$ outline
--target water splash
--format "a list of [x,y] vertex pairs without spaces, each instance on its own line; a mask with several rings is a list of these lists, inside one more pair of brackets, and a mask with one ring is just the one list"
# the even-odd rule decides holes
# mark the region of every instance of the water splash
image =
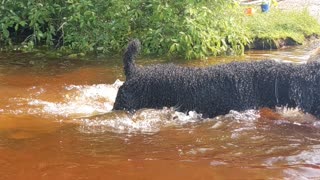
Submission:
[[318,145],[313,145],[313,146],[308,149],[310,150],[304,150],[295,155],[289,156],[283,156],[273,157],[266,160],[265,163],[266,165],[271,166],[278,164],[287,164],[291,166],[297,165],[301,165],[302,163],[312,165],[319,166],[320,164],[320,146]]
[[260,116],[259,111],[251,109],[249,110],[247,110],[243,112],[240,112],[232,110],[228,113],[230,114],[225,115],[226,118],[230,118],[238,121],[252,121],[256,120],[261,117]]
[[126,112],[113,112],[109,113],[99,116],[86,118],[76,119],[74,120],[81,124],[80,130],[83,132],[93,133],[91,132],[97,133],[101,132],[110,131],[118,133],[144,133],[151,134],[155,133],[159,131],[163,128],[171,126],[177,126],[192,122],[197,122],[201,119],[201,115],[194,112],[189,112],[189,115],[176,111],[172,108],[164,108],[160,110],[152,109],[143,109],[139,110],[133,114]]
[[[112,84],[83,85],[71,85],[65,87],[65,91],[63,95],[63,100],[56,102],[52,102],[45,100],[41,100],[36,95],[45,93],[45,90],[42,88],[30,95],[30,98],[12,98],[13,101],[17,102],[17,104],[21,104],[21,108],[16,109],[11,111],[11,113],[18,114],[24,113],[33,114],[51,115],[75,118],[77,117],[90,116],[106,113],[112,110],[116,95],[119,88],[123,82],[119,80],[117,80]],[[27,104],[27,106],[24,105]]]
[[11,98],[18,106],[15,109],[11,108],[9,113],[17,115],[20,114],[29,114],[45,116],[57,116],[56,119],[80,124],[80,129],[82,132],[95,133],[103,132],[107,131],[121,133],[134,133],[138,132],[143,133],[153,133],[157,132],[162,128],[170,126],[177,126],[192,122],[197,122],[201,119],[202,115],[192,111],[187,114],[175,111],[175,108],[164,108],[159,110],[153,109],[142,109],[137,111],[133,114],[123,111],[112,111],[116,96],[119,88],[124,83],[118,79],[112,84],[82,85],[69,85],[64,87],[62,91],[58,92],[61,94],[61,99],[57,102],[41,99],[42,96],[47,97],[51,95],[44,87],[33,87],[28,91],[31,92],[28,98]]
[[316,117],[310,114],[306,113],[305,113],[300,109],[298,107],[294,108],[282,107],[276,107],[276,112],[280,114],[283,120],[284,119],[286,122],[296,124],[296,125],[303,124],[311,124],[318,120],[317,119]]
[[259,111],[251,109],[252,110],[248,110],[241,112],[236,111],[232,110],[226,115],[223,117],[229,119],[229,121],[228,126],[232,129],[231,138],[233,139],[237,139],[251,131],[256,129],[256,122],[260,117]]

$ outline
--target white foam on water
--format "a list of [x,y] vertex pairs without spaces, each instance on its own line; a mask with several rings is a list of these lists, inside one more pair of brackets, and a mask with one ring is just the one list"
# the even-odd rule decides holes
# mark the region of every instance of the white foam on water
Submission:
[[79,123],[80,123],[86,127],[81,126],[81,130],[87,132],[102,132],[109,131],[119,133],[155,133],[159,131],[163,128],[171,126],[177,126],[192,122],[197,122],[201,119],[201,115],[194,112],[190,112],[187,114],[175,111],[173,108],[164,108],[159,110],[155,109],[143,109],[139,110],[133,114],[127,113],[108,113],[102,116],[98,116],[93,118],[88,118],[74,119]]
[[227,114],[223,116],[219,116],[213,119],[216,121],[211,128],[214,129],[218,129],[227,126],[228,130],[229,128],[231,133],[230,137],[233,139],[237,139],[244,135],[253,130],[256,130],[256,123],[260,117],[260,114],[258,110],[251,109],[243,111],[238,111],[232,110]]
[[[292,123],[296,125],[301,125],[306,123],[311,124],[318,120],[317,119],[316,117],[310,114],[306,113],[304,113],[301,109],[297,107],[295,108],[281,107],[277,107],[276,110],[276,112],[280,114],[284,120],[284,122],[288,123]],[[281,122],[280,120],[279,122]]]
[[283,164],[291,165],[309,164],[313,165],[318,166],[320,165],[320,145],[314,145],[307,149],[300,152],[297,154],[290,156],[281,156],[269,158],[265,161],[265,165],[270,166],[272,166],[278,164],[278,163]]
[[259,111],[252,109],[248,109],[250,110],[246,110],[242,112],[237,111],[233,110],[232,110],[226,115],[225,116],[226,118],[230,118],[238,121],[254,121],[261,117],[260,116]]
[[320,128],[320,121],[315,121],[313,124],[314,127],[319,128]]
[[[24,109],[20,109],[14,110],[15,114],[23,113],[53,115],[67,117],[76,117],[91,116],[106,113],[111,111],[119,88],[123,82],[119,80],[117,80],[112,84],[82,85],[71,85],[65,87],[66,92],[63,96],[63,100],[59,102],[52,102],[44,100],[38,99],[36,98],[38,97],[14,99],[17,103],[21,103],[23,104],[27,103],[30,108]],[[39,92],[35,92],[33,95],[40,93],[45,93],[45,90],[41,89],[40,88]]]
[[286,117],[301,117],[305,115],[306,114],[302,112],[299,108],[295,108],[281,107],[277,107],[276,110],[279,113],[283,116]]

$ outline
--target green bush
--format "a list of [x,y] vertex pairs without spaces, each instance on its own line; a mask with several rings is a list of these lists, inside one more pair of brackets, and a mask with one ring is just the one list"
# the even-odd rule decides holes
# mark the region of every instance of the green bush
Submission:
[[55,15],[57,14],[55,5],[53,0],[47,2],[52,5],[50,6],[37,1],[19,1],[3,0],[0,9],[0,43],[3,45],[11,45],[14,43],[18,43],[27,44],[30,46],[41,44],[53,45],[53,37],[56,33],[56,22]]
[[248,39],[245,34],[244,28],[241,28],[240,23],[234,16],[230,16],[234,11],[234,5],[232,0],[218,0],[208,1],[194,0],[172,1],[142,0],[133,1],[113,0],[69,0],[65,1],[43,0],[22,0],[18,2],[5,0],[1,3],[0,26],[0,41],[2,45],[7,45],[21,44],[30,49],[37,45],[45,45],[48,47],[57,47],[63,50],[81,52],[101,52],[106,53],[121,52],[123,48],[130,38],[138,38],[142,40],[145,54],[160,55],[166,54],[174,56],[182,56],[188,58],[202,58],[208,56],[221,54],[230,48],[236,52],[242,53],[246,44],[248,43]]

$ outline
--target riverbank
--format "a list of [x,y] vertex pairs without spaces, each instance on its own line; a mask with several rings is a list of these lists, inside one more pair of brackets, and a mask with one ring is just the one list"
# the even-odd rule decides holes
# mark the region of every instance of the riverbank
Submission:
[[315,39],[319,37],[320,31],[320,26],[316,19],[315,19],[308,14],[310,13],[302,9],[296,11],[282,10],[272,7],[269,13],[261,13],[257,12],[251,16],[245,18],[244,24],[248,29],[249,36],[252,40],[249,45],[248,49],[277,49],[288,46],[292,46],[299,45],[303,44],[311,39]]

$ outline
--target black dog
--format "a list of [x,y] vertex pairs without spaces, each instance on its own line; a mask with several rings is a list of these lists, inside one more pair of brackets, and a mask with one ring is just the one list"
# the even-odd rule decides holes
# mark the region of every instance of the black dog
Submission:
[[135,67],[134,59],[140,48],[140,43],[137,39],[130,42],[124,55],[124,71],[127,79],[119,89],[114,106],[114,110],[126,110],[130,111],[142,108],[152,108],[175,107],[178,111],[185,112],[193,110],[199,113],[202,113],[204,117],[213,117],[219,115],[227,114],[231,110],[235,110],[240,111],[248,109],[256,109],[264,107],[272,108],[277,106],[298,107],[304,111],[320,118],[320,63],[316,62],[312,62],[301,65],[286,63],[280,63],[270,60],[250,62],[237,62],[205,68],[183,67],[171,64],[147,66],[148,67]]

